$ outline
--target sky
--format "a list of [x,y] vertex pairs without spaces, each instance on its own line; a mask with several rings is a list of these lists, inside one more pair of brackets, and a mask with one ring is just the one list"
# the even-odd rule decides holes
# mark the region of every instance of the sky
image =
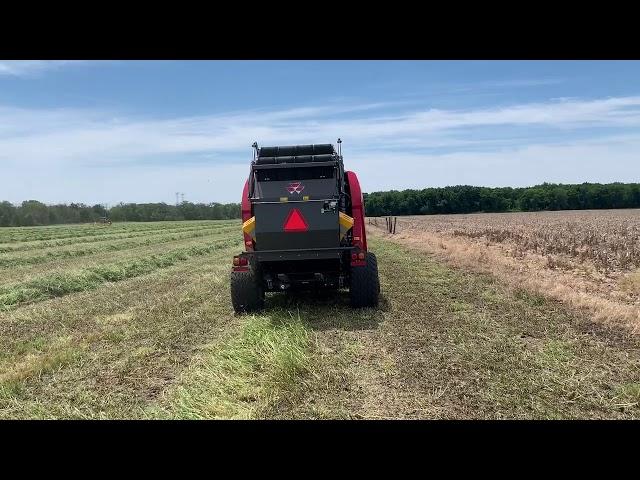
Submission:
[[195,202],[239,202],[252,157],[252,144],[255,140],[260,146],[333,143],[341,137],[345,168],[357,172],[364,192],[459,185],[496,186],[528,186],[543,183],[640,182],[640,61],[64,61],[0,61],[0,199],[16,203],[33,198],[48,203],[116,204],[120,202],[175,202],[175,192],[184,192],[184,200]]

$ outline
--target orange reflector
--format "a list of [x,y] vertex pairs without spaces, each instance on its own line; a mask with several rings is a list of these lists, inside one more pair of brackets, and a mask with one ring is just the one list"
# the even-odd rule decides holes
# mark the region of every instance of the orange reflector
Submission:
[[358,255],[358,257],[360,260],[364,260],[365,256],[366,255],[362,252],[361,251]]
[[304,232],[308,230],[308,226],[304,218],[298,209],[293,208],[286,219],[283,227],[285,232]]

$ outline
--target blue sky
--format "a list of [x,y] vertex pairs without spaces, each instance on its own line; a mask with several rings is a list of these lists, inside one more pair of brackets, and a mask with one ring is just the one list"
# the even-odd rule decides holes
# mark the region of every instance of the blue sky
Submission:
[[184,192],[186,201],[238,201],[255,141],[262,145],[333,142],[341,136],[346,167],[357,172],[365,191],[465,184],[492,186],[526,186],[545,182],[640,182],[640,61],[135,61],[0,61],[0,200],[98,203],[175,201],[175,191]]

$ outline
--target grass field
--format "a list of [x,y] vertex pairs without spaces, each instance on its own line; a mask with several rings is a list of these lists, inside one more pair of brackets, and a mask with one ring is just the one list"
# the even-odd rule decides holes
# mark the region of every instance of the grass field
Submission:
[[[640,418],[640,339],[623,323],[605,323],[590,309],[539,290],[531,283],[515,281],[496,266],[480,269],[477,254],[490,255],[556,275],[578,276],[574,268],[538,265],[528,251],[509,256],[504,241],[428,228],[404,218],[395,237],[371,226],[369,244],[379,259],[382,296],[379,310],[351,310],[346,291],[327,298],[278,294],[267,296],[267,309],[260,315],[234,316],[229,299],[229,270],[232,256],[243,248],[239,221],[177,222],[0,229],[0,418]],[[621,282],[633,274],[632,264],[613,263],[604,270],[584,256],[585,271]],[[633,296],[619,305],[635,309]],[[557,277],[540,277],[548,282]]]

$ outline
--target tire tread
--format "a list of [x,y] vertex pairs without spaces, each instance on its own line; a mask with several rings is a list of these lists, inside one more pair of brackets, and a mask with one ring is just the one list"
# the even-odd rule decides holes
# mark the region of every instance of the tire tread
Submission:
[[366,260],[366,265],[363,267],[352,267],[350,285],[350,298],[352,307],[357,308],[377,307],[379,302],[380,285],[379,278],[377,260],[375,254],[367,251]]
[[230,284],[232,304],[234,309],[237,313],[258,311],[264,308],[264,292],[259,282],[254,269],[248,271],[240,272],[231,272]]

